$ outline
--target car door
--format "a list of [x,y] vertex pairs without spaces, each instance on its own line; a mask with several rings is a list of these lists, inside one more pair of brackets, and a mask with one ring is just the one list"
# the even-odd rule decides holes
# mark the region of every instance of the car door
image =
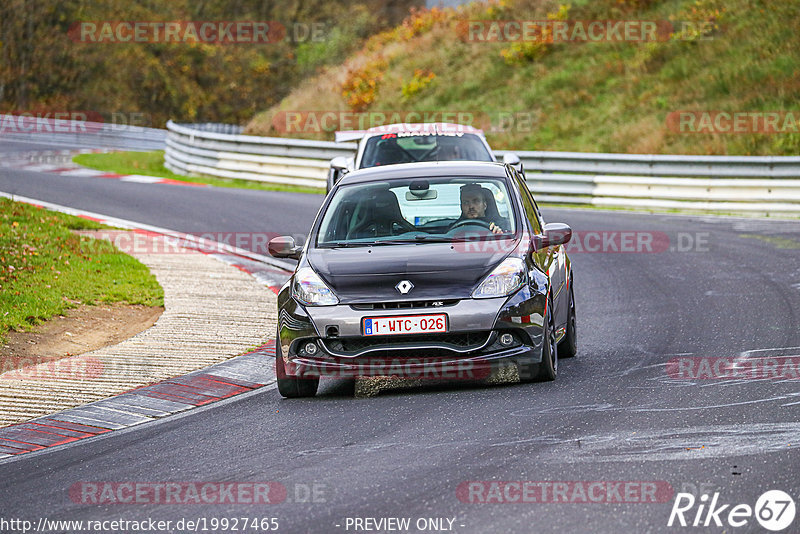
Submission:
[[[551,282],[551,294],[553,298],[555,323],[557,328],[567,322],[568,304],[565,288],[566,276],[566,258],[563,246],[559,245],[546,248],[536,253],[539,257],[542,266],[547,272]],[[539,209],[525,182],[521,177],[518,172],[514,171],[515,180],[519,189],[524,209],[532,232],[538,235],[543,233],[544,222]]]

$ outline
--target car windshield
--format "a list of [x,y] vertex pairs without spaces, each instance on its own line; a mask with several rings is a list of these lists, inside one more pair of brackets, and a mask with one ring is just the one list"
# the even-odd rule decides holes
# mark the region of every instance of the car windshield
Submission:
[[444,242],[514,236],[516,229],[514,210],[505,181],[497,178],[463,177],[418,178],[386,182],[345,185],[338,190],[323,215],[316,242],[321,247],[361,246],[405,243]]
[[361,163],[359,168],[367,168],[376,166],[424,161],[447,161],[454,160],[477,161],[492,161],[491,155],[480,138],[474,134],[459,132],[453,132],[419,135],[401,132],[381,134],[367,139]]

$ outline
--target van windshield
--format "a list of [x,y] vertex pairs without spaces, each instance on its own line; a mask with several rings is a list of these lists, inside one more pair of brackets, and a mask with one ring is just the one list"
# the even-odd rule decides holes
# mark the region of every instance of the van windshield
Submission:
[[412,242],[445,242],[472,239],[490,239],[498,236],[511,237],[516,234],[516,218],[505,180],[479,177],[469,178],[459,177],[418,178],[386,182],[355,184],[340,187],[323,215],[317,238],[317,247],[358,246]]

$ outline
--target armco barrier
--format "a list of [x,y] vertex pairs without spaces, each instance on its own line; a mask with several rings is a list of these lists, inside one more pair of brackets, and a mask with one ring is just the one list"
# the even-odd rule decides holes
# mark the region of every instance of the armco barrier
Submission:
[[[530,188],[540,201],[589,205],[778,214],[800,214],[800,156],[692,156],[605,154],[562,152],[525,151],[516,153],[522,160]],[[175,173],[217,176],[324,188],[330,158],[338,156],[352,156],[356,148],[355,144],[240,135],[239,130],[226,125],[180,125],[170,121],[167,125],[166,166]],[[505,151],[497,151],[498,160]]]
[[207,175],[228,178],[235,178],[324,188],[330,159],[337,156],[351,156],[356,148],[355,143],[338,143],[291,139],[261,137],[222,133],[214,131],[196,129],[191,125],[179,125],[169,121],[165,155],[165,166],[177,174],[198,175]]
[[23,115],[10,115],[0,114],[0,142],[4,140],[51,145],[75,147],[117,149],[141,151],[163,150],[166,137],[166,130],[126,124],[52,119],[44,119],[38,120],[27,118]]

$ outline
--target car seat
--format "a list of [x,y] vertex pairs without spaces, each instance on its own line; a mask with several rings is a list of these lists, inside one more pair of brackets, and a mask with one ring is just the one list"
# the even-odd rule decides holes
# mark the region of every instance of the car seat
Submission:
[[498,224],[504,231],[510,231],[510,225],[508,220],[500,215],[494,196],[489,188],[481,187],[481,191],[484,196],[486,204],[485,218]]
[[406,152],[397,144],[397,140],[393,138],[380,140],[379,142],[376,154],[373,160],[375,166],[412,162],[412,160]]
[[383,237],[414,230],[414,225],[407,221],[402,215],[396,195],[388,189],[374,191],[361,201],[355,209],[347,236],[348,239],[358,239],[370,237]]

